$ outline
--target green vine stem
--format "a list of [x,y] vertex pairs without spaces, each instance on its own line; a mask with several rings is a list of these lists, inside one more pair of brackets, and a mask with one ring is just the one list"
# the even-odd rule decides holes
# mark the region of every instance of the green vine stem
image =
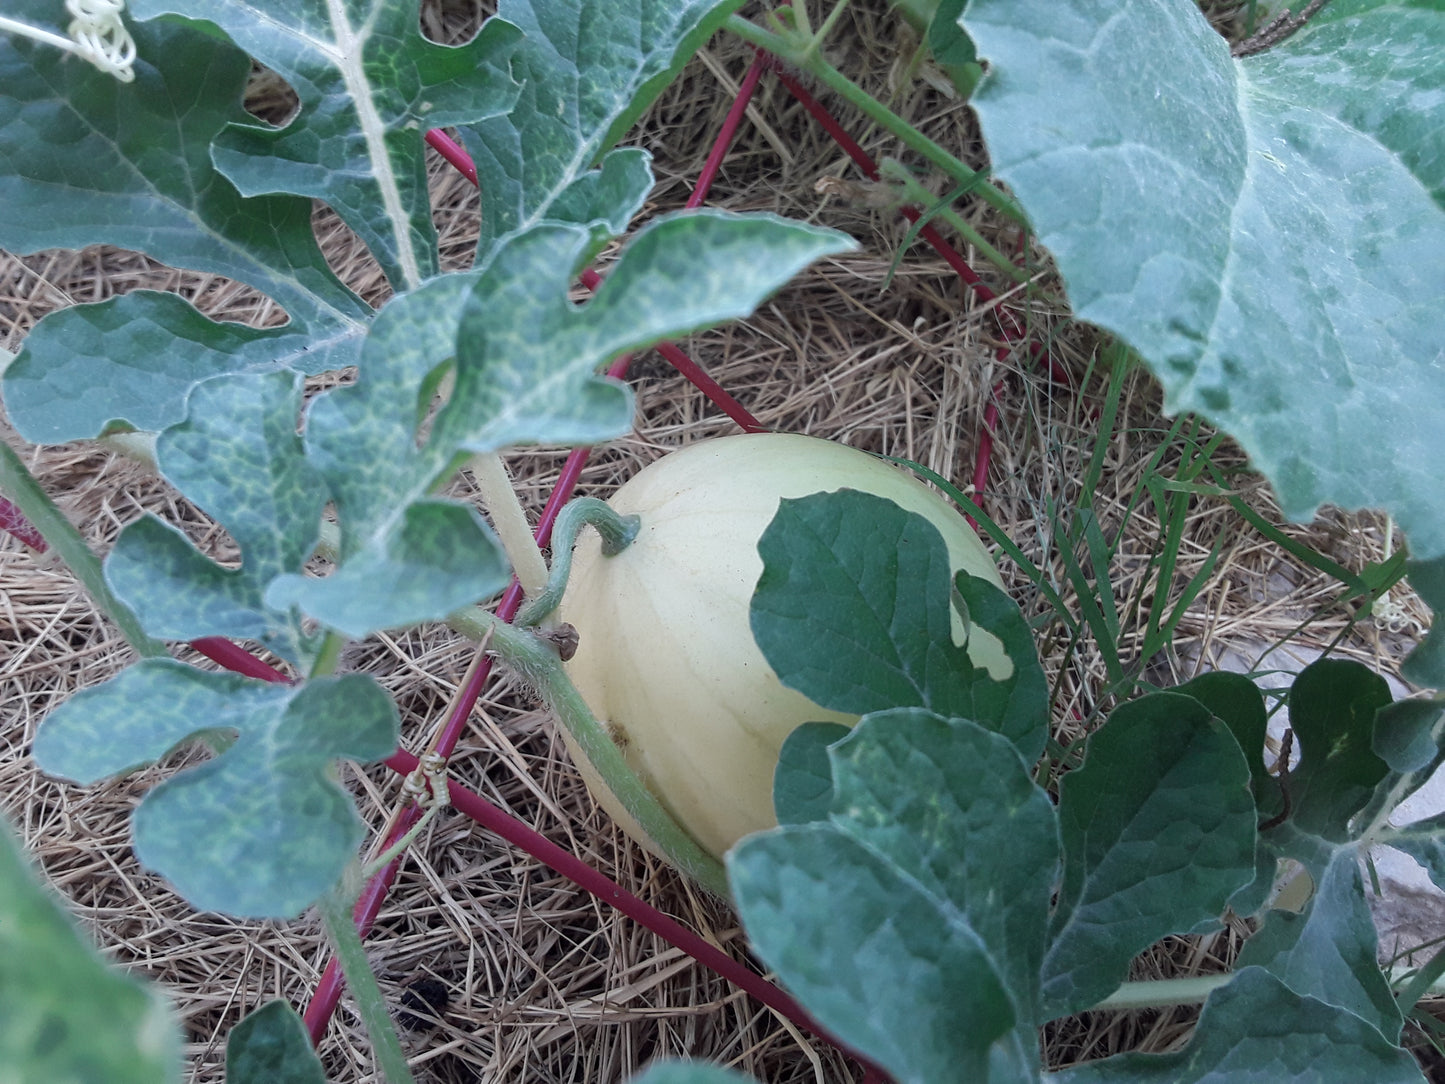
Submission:
[[816,38],[806,34],[771,31],[737,15],[731,15],[724,24],[728,30],[744,40],[807,72],[869,118],[934,165],[956,184],[972,187],[988,203],[1018,225],[1027,226],[1027,220],[1013,199],[989,181],[984,174],[969,168],[956,157],[874,98],[826,61],[818,51]]
[[447,620],[453,629],[478,642],[490,631],[493,651],[536,689],[576,741],[595,770],[624,807],[678,870],[721,898],[729,898],[726,875],[721,863],[704,849],[677,822],[639,778],[566,675],[555,651],[529,630],[511,626],[484,609],[470,608],[455,613]]
[[641,522],[636,515],[621,516],[601,499],[584,497],[569,501],[559,513],[553,527],[551,546],[553,554],[552,568],[543,590],[537,592],[517,614],[516,625],[520,627],[534,627],[546,618],[560,603],[570,576],[572,552],[581,529],[589,524],[597,529],[602,538],[602,552],[604,556],[614,556],[626,548],[635,538]]
[[318,904],[323,920],[346,982],[371,1041],[376,1059],[386,1084],[413,1084],[413,1079],[395,1027],[387,1010],[385,1000],[353,920],[354,903],[359,891],[360,879],[354,866],[334,890],[322,897]]
[[531,597],[541,592],[547,583],[548,571],[504,464],[497,452],[474,456],[470,462],[470,469],[481,498],[516,575],[526,594]]
[[133,613],[111,591],[104,578],[101,563],[80,534],[45,492],[17,454],[7,443],[0,441],[0,490],[41,534],[48,546],[79,580],[98,607],[113,621],[132,648],[143,657],[164,657],[169,654],[164,644],[148,636]]

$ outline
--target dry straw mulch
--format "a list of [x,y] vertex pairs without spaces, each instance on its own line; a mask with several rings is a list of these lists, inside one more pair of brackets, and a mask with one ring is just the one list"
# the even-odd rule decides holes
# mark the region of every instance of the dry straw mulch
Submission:
[[[906,228],[892,212],[815,193],[819,177],[859,178],[844,157],[779,85],[766,78],[708,202],[820,222],[855,235],[860,252],[813,267],[746,322],[697,336],[683,347],[767,425],[909,458],[962,483],[969,479],[989,387],[1004,382],[987,508],[1031,559],[1063,583],[1050,510],[1071,508],[1095,442],[1102,377],[1072,390],[1048,382],[1019,351],[997,360],[998,323],[928,248],[912,247],[886,290],[882,285]],[[659,1055],[712,1058],[774,1083],[856,1078],[830,1047],[803,1035],[610,908],[453,812],[442,814],[412,851],[368,941],[374,966],[400,1011],[424,992],[446,991],[437,1024],[404,1032],[420,1081],[609,1082],[623,1080]],[[41,776],[26,753],[49,709],[131,661],[129,652],[65,571],[7,538],[0,541],[0,806],[109,958],[167,986],[184,1026],[190,1081],[220,1081],[227,1030],[269,998],[305,1003],[329,954],[317,921],[245,922],[193,911],[131,857],[127,817],[145,792],[184,758],[105,785],[79,789]],[[1218,542],[1223,556],[1166,656],[1151,661],[1156,680],[1182,679],[1231,644],[1276,642],[1296,628],[1317,647],[1346,634],[1338,649],[1392,673],[1409,645],[1332,606],[1332,585],[1252,532],[1219,500],[1195,501],[1173,585],[1147,581],[1160,527],[1145,508],[1131,520],[1112,574],[1120,592],[1176,591]],[[742,958],[746,941],[729,909],[701,896],[619,834],[586,793],[545,715],[512,678],[495,676],[450,767],[455,777]],[[176,290],[217,318],[273,323],[282,316],[248,289],[215,277],[173,271],[132,253],[102,247],[18,258],[0,253],[0,345],[14,350],[45,312],[141,287]],[[217,556],[229,545],[222,532],[143,469],[88,445],[32,449],[5,433],[99,552],[143,509],[160,513]],[[659,182],[644,216],[682,205],[750,56],[735,40],[715,38],[653,109],[631,141],[651,149]],[[968,110],[920,81],[900,81],[899,57],[916,45],[882,3],[855,4],[842,22],[831,59],[944,145],[981,155]],[[592,457],[581,491],[602,494],[667,450],[736,429],[659,358],[636,360],[637,428]],[[473,648],[444,629],[425,627],[352,645],[344,667],[372,673],[398,699],[407,748],[420,751],[471,661]],[[1133,376],[1094,501],[1106,533],[1113,533],[1166,429],[1154,384]],[[1191,1015],[1185,1011],[1083,1018],[1052,1029],[1045,1042],[1052,1063],[1177,1042]],[[1095,714],[1104,670],[1095,644],[1068,645],[1046,640],[1046,665],[1057,686],[1058,734],[1067,741]],[[1326,513],[1315,525],[1290,532],[1352,568],[1382,556],[1381,524],[1373,517]],[[453,266],[466,261],[476,223],[476,195],[458,175],[435,163],[436,216]],[[1080,383],[1096,339],[1043,302],[1012,303]],[[373,1080],[366,1040],[345,1002],[321,1047],[330,1080]],[[331,216],[318,214],[317,233],[349,284],[378,304],[387,290],[365,252]],[[1236,944],[1229,932],[1207,942],[1164,946],[1139,963],[1140,974],[1186,973],[1225,966]],[[541,507],[564,453],[527,448],[508,457],[525,502]],[[398,797],[399,780],[379,769],[347,772],[367,821],[379,830]],[[840,109],[843,121],[875,156],[907,157],[893,140]],[[1031,616],[1045,612],[1037,591],[1007,562],[1004,578]],[[1266,487],[1247,475],[1239,483],[1251,503],[1277,522]],[[1018,238],[975,209],[979,228],[1005,248]],[[434,16],[454,35],[465,12]]]

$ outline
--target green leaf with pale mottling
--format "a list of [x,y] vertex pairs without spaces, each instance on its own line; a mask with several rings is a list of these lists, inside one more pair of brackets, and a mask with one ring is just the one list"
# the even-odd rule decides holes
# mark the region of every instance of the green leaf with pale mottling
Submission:
[[1198,411],[1235,436],[1274,485],[1287,515],[1306,520],[1323,501],[1346,508],[1381,507],[1395,514],[1419,560],[1445,557],[1445,353],[1445,64],[1445,5],[1364,0],[1330,3],[1299,32],[1263,54],[1235,60],[1191,0],[1141,0],[1124,9],[1110,0],[970,0],[963,21],[991,71],[974,98],[995,171],[1018,197],[1064,276],[1075,314],[1116,333],[1137,349],[1164,387],[1169,411]]
[[203,510],[213,514],[240,545],[242,565],[225,569],[197,551],[181,533],[148,516],[126,527],[105,563],[106,580],[152,635],[165,639],[189,640],[212,635],[257,640],[286,659],[299,662],[314,647],[313,638],[302,631],[298,614],[266,604],[265,591],[272,578],[301,569],[316,545],[327,490],[303,451],[295,425],[301,402],[301,380],[294,373],[278,372],[223,376],[198,385],[191,395],[188,420],[161,433],[156,446],[157,463],[167,479]]
[[7,1081],[55,1084],[167,1084],[181,1080],[180,1032],[161,994],[113,968],[84,940],[59,901],[38,882],[7,826],[0,821],[0,1008],[0,1073]]
[[220,171],[246,195],[289,191],[325,201],[363,239],[397,290],[413,288],[439,272],[437,241],[427,193],[424,138],[427,129],[468,123],[507,112],[517,97],[508,62],[519,37],[514,26],[492,19],[470,43],[454,48],[427,41],[421,34],[417,0],[347,0],[188,0],[182,12],[175,0],[131,0],[137,17],[146,18],[173,12],[216,23],[247,53],[287,78],[300,100],[297,113],[280,129],[249,120],[231,124],[217,136],[212,155]]
[[336,883],[363,836],[363,825],[347,793],[336,781],[332,764],[339,758],[373,761],[394,751],[398,730],[397,711],[386,693],[367,676],[350,675],[294,685],[260,682],[234,674],[202,671],[166,658],[134,665],[106,683],[78,693],[51,713],[40,728],[32,753],[42,770],[85,784],[158,759],[183,741],[207,734],[235,735],[235,743],[198,767],[184,771],[152,789],[133,816],[134,847],[141,864],[164,875],[194,907],[245,917],[293,918]]
[[1283,1081],[1308,1081],[1320,1084],[1423,1084],[1424,1078],[1415,1060],[1360,1017],[1308,997],[1293,994],[1277,979],[1258,968],[1247,968],[1207,999],[1194,1035],[1185,1049],[1167,1054],[1126,1053],[1064,1070],[1049,1078],[1061,1084],[1276,1084]]
[[[353,634],[445,615],[496,590],[487,573],[494,564],[485,537],[453,516],[411,517],[408,511],[454,470],[459,456],[518,444],[598,442],[625,433],[632,424],[632,397],[623,384],[596,375],[616,355],[750,313],[759,302],[812,260],[853,247],[842,235],[775,218],[702,211],[657,219],[630,241],[595,296],[578,306],[568,296],[573,276],[593,249],[591,233],[582,227],[542,226],[507,238],[484,268],[467,276],[447,276],[390,302],[378,317],[364,350],[359,382],[318,396],[308,414],[306,438],[309,455],[330,485],[340,521],[342,568],[328,579],[278,582],[269,598],[274,606],[301,604],[313,615]],[[456,370],[454,387],[420,447],[419,434],[436,374],[450,365]],[[420,552],[442,553],[458,575],[412,575],[405,566]],[[356,590],[366,580],[386,584],[368,597]]]
[[828,749],[835,784],[829,820],[787,827],[745,838],[728,856],[730,884],[754,948],[821,1022],[903,1081],[984,1080],[990,1067],[999,1079],[1031,1079],[1037,1072],[1038,975],[1059,848],[1054,813],[1048,797],[1035,785],[1012,743],[970,721],[944,719],[920,709],[901,709],[867,716],[848,738]]
[[990,583],[960,574],[956,583],[972,622],[1001,639],[1015,669],[1006,681],[996,681],[953,642],[949,558],[941,535],[928,521],[886,499],[856,490],[782,500],[778,513],[757,544],[765,566],[751,605],[751,625],[758,645],[782,681],[826,709],[859,714],[905,706],[924,707],[941,715],[973,719],[1009,737],[1030,762],[1038,758],[1046,739],[1047,686],[1028,627],[1015,603]]
[[325,1073],[302,1019],[287,1001],[275,1000],[250,1013],[229,1032],[226,1044],[226,1084],[326,1084]]
[[360,324],[344,324],[318,335],[299,325],[263,329],[209,320],[176,294],[136,291],[107,302],[68,307],[50,314],[25,338],[22,356],[5,382],[6,405],[23,437],[40,444],[96,437],[119,422],[143,431],[159,431],[183,420],[190,390],[200,381],[229,372],[259,372],[280,369],[311,373],[352,364],[363,333]]
[[379,546],[358,551],[337,571],[322,580],[293,574],[279,577],[268,590],[266,600],[276,607],[296,606],[322,622],[356,639],[374,630],[441,620],[461,605],[454,600],[479,601],[501,590],[510,582],[511,571],[499,542],[474,508],[449,501],[425,500],[406,506],[397,529],[378,540]]
[[740,0],[638,0],[623,4],[610,0],[571,0],[567,3],[539,3],[534,0],[502,0],[497,15],[521,28],[524,38],[516,53],[515,72],[523,87],[511,112],[460,130],[477,168],[481,191],[482,218],[478,247],[479,262],[485,260],[503,235],[547,221],[597,225],[601,236],[621,234],[653,185],[648,154],[638,149],[608,150],[636,120],[696,48],[701,45]]
[[1161,692],[1119,706],[1089,740],[1083,766],[1067,774],[1060,783],[1059,818],[1065,860],[1044,968],[1044,993],[1049,1019],[1081,1010],[1105,998],[1124,980],[1132,957],[1165,935],[1185,932],[1221,914],[1231,894],[1254,878],[1256,818],[1247,765],[1230,731],[1194,698]]
[[[311,201],[293,195],[245,198],[213,167],[208,144],[225,125],[249,117],[239,108],[250,60],[236,48],[181,23],[131,24],[138,50],[135,81],[126,85],[49,46],[0,33],[0,222],[0,245],[16,253],[107,243],[144,252],[173,266],[224,275],[253,286],[282,305],[292,321],[285,329],[257,333],[211,322],[180,299],[113,298],[78,314],[56,313],[32,336],[4,380],[7,411],[20,433],[39,443],[95,436],[107,422],[139,407],[146,423],[180,418],[190,382],[234,368],[287,365],[310,373],[351,363],[370,309],[343,287],[327,267],[311,229]],[[63,32],[64,9],[44,0],[16,0],[6,13]],[[171,334],[178,335],[190,357],[169,357]]]

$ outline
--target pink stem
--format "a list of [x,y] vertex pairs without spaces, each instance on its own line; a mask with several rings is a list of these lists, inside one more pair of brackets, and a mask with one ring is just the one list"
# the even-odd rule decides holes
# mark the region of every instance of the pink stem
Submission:
[[0,497],[0,529],[8,533],[33,550],[43,554],[49,547],[38,529],[32,525],[15,505],[7,499]]
[[718,172],[739,127],[763,72],[769,66],[768,61],[762,53],[758,53],[745,75],[738,92],[720,129],[712,149],[701,170],[693,192],[684,206],[690,209],[701,206]]

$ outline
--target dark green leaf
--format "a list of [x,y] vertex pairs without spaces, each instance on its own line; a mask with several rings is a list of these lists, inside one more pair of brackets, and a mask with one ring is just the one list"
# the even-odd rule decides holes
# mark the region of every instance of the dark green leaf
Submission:
[[747,837],[726,856],[733,892],[755,948],[822,1024],[886,1068],[901,1084],[986,1079],[992,1046],[1012,1037],[1016,1022],[1003,980],[992,967],[985,947],[962,915],[943,907],[920,887],[901,879],[886,859],[824,824],[789,827]]
[[331,764],[339,758],[373,761],[394,751],[398,727],[395,707],[376,683],[360,675],[321,679],[299,686],[259,682],[233,674],[202,671],[168,659],[139,662],[105,684],[80,692],[51,713],[39,731],[32,754],[42,770],[86,784],[157,759],[183,741],[208,733],[232,733],[237,739],[225,752],[154,787],[133,816],[136,853],[142,864],[165,875],[194,907],[246,917],[292,918],[335,883],[360,842],[363,827],[347,793],[335,780]]
[[326,1084],[325,1073],[302,1020],[290,1004],[282,1000],[274,1000],[252,1012],[231,1030],[226,1042],[226,1084]]
[[1035,1027],[1038,972],[1058,849],[1052,804],[1032,782],[1016,750],[1006,739],[966,720],[946,720],[920,709],[901,709],[868,716],[847,739],[830,749],[835,792],[830,819],[753,836],[741,842],[728,859],[734,896],[756,948],[820,1021],[903,1080],[984,1079],[985,1064],[1012,1080],[1037,1072]]
[[1230,731],[1194,698],[1158,692],[1120,706],[1089,740],[1083,767],[1066,775],[1060,783],[1059,817],[1064,853],[1064,874],[1052,923],[1052,938],[1044,968],[1044,997],[1050,1018],[1084,1009],[1111,993],[1125,977],[1130,958],[1163,936],[1184,932],[1221,913],[1231,894],[1254,877],[1256,814],[1245,761]]
[[1441,755],[1441,746],[1445,739],[1445,701],[1411,699],[1386,705],[1377,712],[1372,742],[1372,751],[1385,762],[1394,773],[1413,773],[1432,767]]
[[826,819],[832,803],[833,789],[832,769],[827,751],[828,747],[847,736],[852,730],[840,724],[815,722],[802,724],[790,733],[781,747],[773,785],[773,799],[777,819],[780,824],[803,824]]
[[[281,304],[292,320],[284,331],[254,335],[204,320],[188,304],[113,299],[79,317],[65,317],[65,334],[78,334],[76,355],[68,358],[62,341],[42,336],[7,375],[5,396],[12,421],[29,439],[51,441],[93,435],[124,406],[153,400],[156,413],[179,417],[187,362],[153,356],[168,349],[168,333],[204,346],[195,360],[197,378],[227,370],[220,349],[243,344],[239,368],[265,365],[263,342],[275,350],[271,363],[313,371],[350,362],[370,310],[344,288],[328,269],[311,230],[311,201],[293,195],[245,198],[211,165],[210,142],[227,123],[248,119],[240,104],[250,60],[236,48],[178,22],[131,24],[138,50],[135,81],[125,85],[50,46],[0,35],[0,159],[8,163],[0,182],[0,245],[18,253],[107,243],[141,251],[174,266],[225,275],[255,287]],[[64,10],[42,0],[23,0],[6,11],[40,26],[53,26]],[[94,387],[109,384],[117,372],[129,373],[130,399],[115,400],[107,390],[88,400]],[[316,360],[296,358],[303,338],[317,339]],[[95,337],[104,331],[106,351],[99,350]]]
[[1376,713],[1392,701],[1387,682],[1357,662],[1325,658],[1309,665],[1296,678],[1289,695],[1290,723],[1296,737],[1301,760],[1290,772],[1289,786],[1293,802],[1290,820],[1294,829],[1340,843],[1352,838],[1348,822],[1365,807],[1390,769],[1372,750]]
[[1230,730],[1244,755],[1250,771],[1251,783],[1257,807],[1270,816],[1279,804],[1279,783],[1269,772],[1264,761],[1268,716],[1263,696],[1253,681],[1243,675],[1224,671],[1215,671],[1202,674],[1188,682],[1169,690],[1175,693],[1191,696],[1202,704]]
[[297,662],[311,650],[313,640],[302,631],[297,614],[265,604],[265,587],[275,576],[300,570],[316,545],[326,493],[324,484],[304,455],[295,424],[301,404],[301,379],[293,373],[274,373],[226,375],[201,383],[192,391],[187,421],[162,433],[155,450],[160,470],[177,489],[228,529],[241,550],[241,568],[223,568],[201,554],[178,532],[149,517],[124,530],[104,565],[109,584],[154,636],[184,641],[214,635],[258,640],[283,657]]
[[1268,912],[1263,927],[1247,941],[1235,965],[1240,969],[1256,964],[1284,982],[1293,992],[1352,1013],[1370,1022],[1392,1041],[1398,1042],[1403,1021],[1389,986],[1377,964],[1378,939],[1361,880],[1357,848],[1345,847],[1337,851],[1316,886],[1307,910],[1301,915],[1277,910]]
[[848,489],[796,499],[785,499],[757,545],[765,566],[752,602],[752,630],[762,651],[783,682],[827,709],[860,714],[907,706],[925,707],[941,715],[973,719],[1011,738],[1030,762],[1038,757],[1045,738],[1047,689],[1028,630],[1015,604],[982,579],[958,578],[971,620],[1001,638],[1014,664],[1014,674],[1006,682],[995,682],[952,642],[949,557],[936,527],[884,498]]
[[1428,561],[1412,561],[1407,564],[1407,574],[1410,584],[1436,615],[1431,629],[1425,640],[1408,656],[1402,668],[1402,675],[1408,680],[1424,687],[1445,689],[1445,628],[1440,627],[1438,614],[1445,613],[1445,555]]
[[538,3],[533,0],[503,0],[497,15],[521,28],[524,37],[515,57],[515,73],[522,82],[521,96],[510,113],[460,130],[477,168],[483,206],[477,257],[484,263],[502,236],[547,221],[599,225],[602,236],[622,234],[653,184],[646,152],[630,149],[604,154],[641,114],[674,73],[739,2],[735,0],[643,0],[622,5],[608,0],[575,0],[567,4]]
[[417,0],[356,0],[345,4],[312,2],[300,7],[285,0],[188,0],[181,12],[176,0],[132,0],[136,15],[143,19],[173,12],[215,23],[249,54],[287,78],[299,99],[299,111],[280,129],[239,118],[218,135],[212,154],[219,170],[246,195],[287,192],[326,201],[365,242],[397,290],[413,288],[440,270],[427,190],[424,137],[426,129],[468,123],[504,113],[515,103],[518,90],[510,75],[510,55],[518,41],[517,29],[500,20],[489,20],[471,42],[455,48],[429,42],[421,35]]
[[1445,90],[1445,10],[1437,3],[1408,6],[1382,0],[1332,6],[1286,42],[1255,56],[1236,61],[1191,0],[1144,0],[1122,18],[1118,6],[1091,0],[971,0],[965,22],[991,72],[974,97],[994,168],[1020,200],[1058,262],[1076,315],[1116,333],[1136,348],[1165,387],[1168,410],[1201,412],[1237,438],[1277,489],[1286,515],[1303,520],[1325,501],[1347,508],[1384,507],[1396,516],[1421,560],[1445,556],[1445,448],[1439,352],[1445,333]]
[[939,0],[937,8],[927,30],[928,45],[936,60],[945,68],[957,68],[977,62],[977,53],[973,42],[960,23],[968,0]]
[[1360,1018],[1311,998],[1295,995],[1276,978],[1258,968],[1247,968],[1207,1000],[1191,1043],[1184,1050],[1168,1054],[1123,1054],[1056,1073],[1057,1084],[1277,1084],[1284,1081],[1309,1081],[1316,1084],[1423,1084],[1424,1078],[1413,1058]]
[[0,1007],[0,1065],[7,1080],[53,1084],[162,1084],[181,1080],[180,1034],[162,996],[109,966],[83,938],[56,899],[38,883],[8,827],[0,821]]

